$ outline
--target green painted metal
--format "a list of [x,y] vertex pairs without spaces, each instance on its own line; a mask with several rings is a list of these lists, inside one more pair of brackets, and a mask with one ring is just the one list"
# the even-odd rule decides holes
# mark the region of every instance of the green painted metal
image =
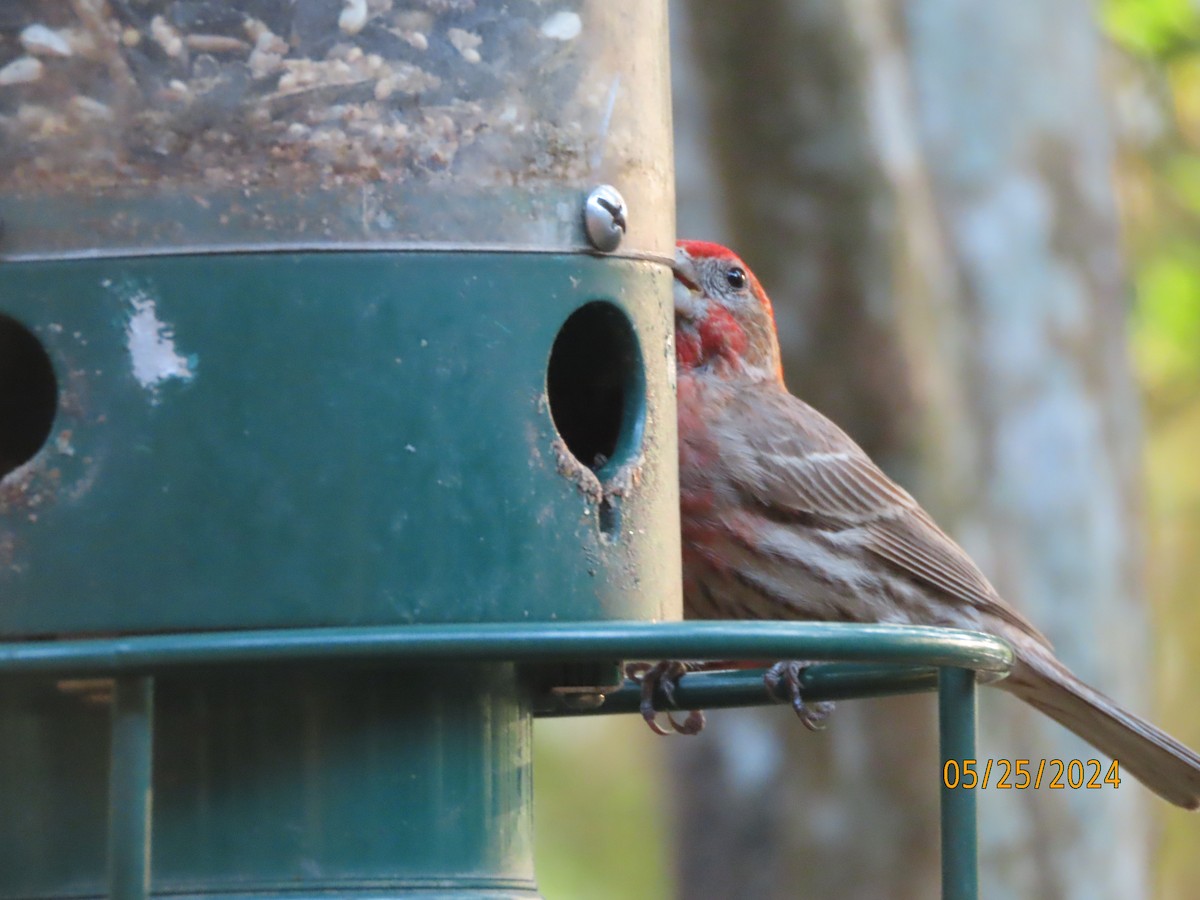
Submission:
[[868,625],[837,623],[738,621],[612,622],[422,625],[395,627],[309,629],[136,636],[0,644],[0,674],[94,675],[240,664],[391,659],[406,662],[459,661],[577,662],[629,659],[832,659],[932,666],[956,666],[1004,674],[1012,664],[1012,648],[993,635],[928,626]]
[[[943,771],[941,793],[942,900],[974,900],[978,895],[978,872],[976,790],[974,785],[949,787]],[[942,765],[952,760],[961,768],[964,761],[976,759],[976,690],[975,673],[967,669],[944,667],[939,670],[939,746]]]
[[[854,699],[937,690],[937,669],[925,666],[907,666],[842,663],[815,663],[802,674],[802,694],[807,701]],[[668,703],[664,697],[655,695],[655,707],[660,710],[691,709],[706,710],[774,705],[786,702],[784,698],[765,690],[766,668],[716,672],[692,672],[680,681],[674,692],[674,704]],[[551,692],[535,697],[535,714],[544,717],[626,714],[639,712],[641,700],[641,685],[635,681],[627,680],[614,690],[603,692],[603,704],[581,707],[577,697]]]
[[[83,260],[6,265],[0,273],[0,311],[31,329],[50,355],[59,384],[58,413],[48,443],[28,464],[5,478],[0,504],[0,635],[491,621],[671,619],[680,617],[674,394],[669,379],[671,274],[664,264],[577,255],[424,252],[291,254]],[[595,320],[584,349],[611,337],[617,369],[599,372],[600,387],[625,390],[620,439],[597,477],[562,450],[547,395],[547,365],[558,332],[573,313],[593,301],[607,302],[613,314]],[[632,348],[621,354],[620,329],[632,328]]]
[[[809,623],[718,622],[652,623],[616,622],[440,625],[136,636],[0,644],[0,730],[14,739],[0,747],[0,789],[23,814],[0,822],[0,897],[94,896],[105,877],[103,837],[106,807],[133,811],[146,798],[134,777],[105,789],[103,752],[110,722],[85,700],[90,676],[117,675],[119,685],[138,685],[140,673],[156,672],[153,887],[156,894],[309,897],[326,890],[344,896],[532,897],[529,747],[534,684],[542,682],[546,664],[606,662],[623,658],[833,658],[886,661],[887,665],[814,665],[806,675],[813,700],[928,688],[929,664],[972,667],[1000,677],[1011,663],[1011,649],[995,637],[944,629]],[[764,701],[760,671],[720,676],[698,674],[685,679],[678,696],[681,706],[716,706]],[[973,741],[974,722],[943,677],[942,726],[951,735],[942,752],[960,752]],[[629,709],[636,687],[614,693],[610,712]],[[951,846],[946,860],[961,874],[964,857]]]
[[117,679],[113,689],[108,810],[107,876],[109,897],[138,900],[149,893],[151,870],[152,763],[153,757],[154,683],[149,676],[125,676]]
[[[153,895],[534,897],[529,806],[532,678],[497,652],[488,659],[418,657],[420,669],[391,653],[294,653],[345,631],[400,633],[415,623],[670,619],[680,616],[673,387],[669,382],[671,273],[663,263],[554,254],[338,252],[22,262],[0,269],[0,338],[40,343],[58,386],[53,424],[45,444],[28,462],[5,455],[29,442],[0,440],[0,634],[10,640],[18,670],[34,648],[82,649],[118,662],[112,669],[82,658],[50,678],[0,678],[0,795],[15,814],[0,819],[0,897],[139,895],[151,843]],[[122,666],[147,640],[200,651],[190,663],[170,650],[176,663]],[[0,370],[10,397],[15,377],[44,378],[44,367],[24,373]],[[603,404],[606,433],[593,433],[589,404]],[[558,681],[589,676],[541,668],[537,677]],[[153,744],[153,821],[145,816]],[[26,410],[4,430],[44,420]],[[70,637],[96,632],[119,636],[98,641]]]
[[[531,718],[525,688],[511,663],[413,669],[377,666],[238,668],[157,676],[155,691],[153,787],[153,895],[216,896],[537,897],[532,868],[531,773]],[[14,717],[12,701],[0,707],[1,733],[21,740],[0,754],[0,778],[6,809],[22,813],[0,820],[0,898],[102,896],[107,882],[117,888],[110,896],[137,897],[136,818],[147,798],[140,778],[148,762],[137,678],[126,703],[123,678],[118,681],[115,745],[136,758],[121,757],[113,771],[111,803],[94,759],[106,750],[108,723],[87,704],[48,683],[22,685],[24,714]],[[105,872],[105,807],[115,816],[113,868]],[[66,731],[71,737],[58,747],[29,737]],[[47,802],[59,804],[58,810],[39,810]]]
[[107,889],[106,867],[111,737],[112,719],[107,695],[99,697],[93,685],[37,679],[0,678],[0,795],[4,815],[0,816],[0,898],[29,898],[95,896]]

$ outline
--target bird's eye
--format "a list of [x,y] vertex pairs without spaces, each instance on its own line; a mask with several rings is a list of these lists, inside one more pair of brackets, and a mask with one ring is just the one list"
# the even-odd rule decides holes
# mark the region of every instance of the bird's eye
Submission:
[[748,281],[744,269],[737,267],[732,267],[726,273],[726,279],[728,284],[735,290],[743,290],[747,285]]

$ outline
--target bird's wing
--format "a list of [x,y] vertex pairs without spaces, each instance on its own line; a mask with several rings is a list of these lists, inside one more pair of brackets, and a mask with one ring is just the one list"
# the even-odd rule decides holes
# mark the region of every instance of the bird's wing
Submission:
[[769,420],[777,425],[771,432],[763,434],[764,397],[755,397],[753,403],[731,402],[723,411],[731,419],[722,430],[721,458],[735,489],[777,520],[790,519],[816,529],[833,532],[855,529],[861,532],[870,553],[950,600],[967,603],[1004,621],[1049,647],[1049,641],[1024,617],[1003,600],[964,550],[942,531],[911,495],[892,481],[838,426],[787,392],[771,390],[765,408]]

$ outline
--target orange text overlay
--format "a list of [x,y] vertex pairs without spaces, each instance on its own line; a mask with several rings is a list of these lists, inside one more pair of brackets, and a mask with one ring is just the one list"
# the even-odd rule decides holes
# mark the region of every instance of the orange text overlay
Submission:
[[950,759],[945,762],[942,769],[944,787],[952,789],[1039,789],[1044,787],[1052,790],[1117,788],[1120,784],[1119,761],[1045,759],[1036,760],[1024,759]]

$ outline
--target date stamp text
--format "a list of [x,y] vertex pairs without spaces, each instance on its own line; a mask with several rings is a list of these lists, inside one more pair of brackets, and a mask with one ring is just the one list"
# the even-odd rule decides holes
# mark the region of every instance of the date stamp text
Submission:
[[1053,790],[1118,788],[1121,780],[1118,760],[1107,762],[1096,759],[1038,759],[994,759],[949,759],[944,763],[942,772],[944,787],[951,789],[1040,789],[1044,787]]

